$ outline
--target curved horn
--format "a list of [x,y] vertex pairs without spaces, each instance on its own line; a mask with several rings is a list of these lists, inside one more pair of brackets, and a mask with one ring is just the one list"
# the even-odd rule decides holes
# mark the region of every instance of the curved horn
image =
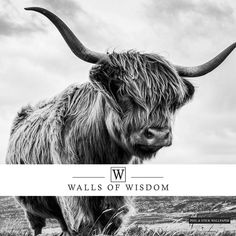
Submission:
[[236,47],[236,43],[234,43],[228,47],[215,57],[211,60],[201,65],[193,67],[187,67],[175,65],[175,67],[177,71],[180,76],[189,77],[197,77],[202,76],[210,72],[220,65],[226,58],[235,48]]
[[30,10],[38,12],[42,14],[48,18],[56,27],[59,31],[66,42],[74,54],[81,59],[87,62],[92,63],[110,62],[110,60],[107,54],[99,53],[90,50],[83,45],[69,28],[63,21],[54,14],[47,10],[43,8],[37,7],[28,7],[30,8],[25,8],[25,10]]

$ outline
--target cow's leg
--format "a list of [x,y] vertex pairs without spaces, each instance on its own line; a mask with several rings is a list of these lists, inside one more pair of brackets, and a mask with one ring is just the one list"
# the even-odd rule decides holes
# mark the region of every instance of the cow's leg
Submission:
[[[86,233],[85,236],[89,235],[88,232],[90,232],[91,227],[93,224],[93,212],[92,214],[90,210],[90,206],[88,203],[88,198],[90,197],[72,196],[66,196],[62,197],[56,197],[59,205],[62,212],[62,217],[59,217],[64,221],[61,221],[62,227],[63,229],[63,225],[67,225],[66,226],[70,236],[84,236],[83,232],[85,229]],[[60,221],[58,216],[58,220],[60,223]],[[90,227],[86,226],[90,225]]]
[[104,197],[100,196],[96,197],[59,197],[57,198],[63,212],[63,218],[68,229],[69,234],[73,236],[77,235],[81,236],[94,235],[94,233],[98,234],[103,232],[111,235],[119,229],[121,225],[124,215],[128,212],[128,208],[123,206],[126,204],[124,197]]
[[34,236],[36,236],[42,233],[42,228],[46,225],[45,222],[45,218],[40,217],[31,213],[27,211],[26,210],[26,215],[31,227],[32,228],[34,232]]
[[[103,233],[106,235],[114,235],[118,230],[123,222],[124,216],[128,213],[129,209],[126,204],[126,201],[124,197],[110,197],[96,196],[98,197],[92,196],[94,197],[86,197],[79,199],[83,202],[82,206],[87,206],[83,210],[85,217],[91,219],[81,223],[78,232],[80,236],[95,235]],[[88,214],[86,216],[85,212]]]

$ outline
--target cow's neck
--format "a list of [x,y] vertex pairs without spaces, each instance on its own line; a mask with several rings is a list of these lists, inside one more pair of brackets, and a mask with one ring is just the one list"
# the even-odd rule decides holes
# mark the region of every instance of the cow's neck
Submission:
[[107,130],[105,122],[105,102],[104,98],[101,93],[92,91],[92,97],[90,94],[90,104],[86,104],[87,109],[84,109],[85,103],[83,106],[76,108],[79,109],[78,115],[74,119],[70,120],[68,119],[64,133],[64,149],[65,153],[61,155],[66,158],[61,157],[62,163],[79,164],[126,164],[131,160],[131,156],[111,138]]

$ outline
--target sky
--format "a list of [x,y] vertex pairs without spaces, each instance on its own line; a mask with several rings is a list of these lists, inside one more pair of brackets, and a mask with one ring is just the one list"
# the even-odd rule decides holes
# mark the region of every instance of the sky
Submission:
[[[21,107],[30,104],[34,104],[41,100],[50,98],[59,93],[71,84],[88,82],[88,74],[92,65],[80,60],[74,56],[54,26],[41,14],[24,10],[24,7],[36,6],[43,7],[53,12],[66,22],[81,41],[90,49],[101,52],[112,51],[122,52],[131,49],[146,52],[158,53],[174,64],[189,66],[201,64],[213,57],[236,40],[236,2],[232,0],[114,0],[66,0],[1,0],[0,7],[0,163],[4,163],[12,121]],[[199,78],[189,79],[196,87],[194,99],[177,112],[173,129],[173,143],[171,147],[161,149],[156,157],[147,163],[236,163],[236,65],[236,49],[222,65],[208,75]]]

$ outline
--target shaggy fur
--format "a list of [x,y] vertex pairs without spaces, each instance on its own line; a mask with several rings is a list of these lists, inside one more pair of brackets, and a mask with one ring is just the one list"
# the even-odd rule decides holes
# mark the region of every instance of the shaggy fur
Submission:
[[[90,78],[91,82],[80,85],[73,85],[49,101],[39,103],[35,106],[24,107],[18,114],[13,123],[6,162],[14,164],[126,164],[130,162],[133,156],[137,156],[141,160],[152,157],[155,153],[150,154],[138,152],[131,138],[134,134],[147,127],[170,127],[172,118],[176,110],[191,98],[194,92],[194,88],[192,84],[179,76],[172,65],[163,58],[155,54],[143,54],[133,51],[123,53],[110,53],[111,64],[95,65],[90,72]],[[26,197],[18,199],[25,208],[27,216],[36,234],[40,232],[45,222],[44,218],[51,217],[58,219],[63,230],[73,235],[84,230],[91,226],[95,227],[98,231],[102,231],[109,220],[121,207],[126,205],[125,197],[41,197],[35,198]],[[114,233],[122,222],[122,216],[118,213],[116,218],[109,227],[108,233]],[[122,214],[127,212],[128,208],[124,207]],[[40,222],[35,225],[35,221]],[[111,210],[106,212],[107,208]]]

